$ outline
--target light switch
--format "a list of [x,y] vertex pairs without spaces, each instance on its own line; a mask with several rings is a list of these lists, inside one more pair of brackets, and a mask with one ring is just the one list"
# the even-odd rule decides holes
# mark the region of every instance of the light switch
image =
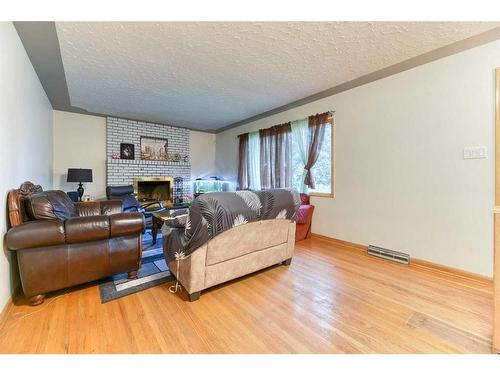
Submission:
[[467,146],[469,147],[464,147],[463,152],[463,159],[478,159],[487,158],[486,147],[484,146]]

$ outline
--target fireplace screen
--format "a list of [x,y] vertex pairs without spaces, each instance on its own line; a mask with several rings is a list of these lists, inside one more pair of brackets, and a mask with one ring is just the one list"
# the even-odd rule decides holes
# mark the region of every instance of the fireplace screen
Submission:
[[167,177],[163,178],[139,178],[135,179],[135,191],[137,195],[137,199],[141,202],[162,202],[165,204],[171,204],[172,202],[173,179]]

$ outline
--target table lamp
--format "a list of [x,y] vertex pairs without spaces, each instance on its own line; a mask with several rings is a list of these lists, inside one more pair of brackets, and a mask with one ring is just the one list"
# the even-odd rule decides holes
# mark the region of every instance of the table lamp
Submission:
[[93,182],[92,173],[92,169],[70,168],[69,167],[67,177],[67,182],[78,182],[79,184],[77,191],[78,192],[79,200],[81,202],[83,194],[84,193],[83,182]]

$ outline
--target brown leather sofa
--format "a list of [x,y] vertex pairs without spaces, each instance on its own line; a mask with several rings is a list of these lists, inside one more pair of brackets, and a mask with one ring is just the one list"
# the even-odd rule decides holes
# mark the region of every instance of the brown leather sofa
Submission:
[[37,305],[43,302],[46,293],[99,279],[116,274],[127,272],[129,277],[136,277],[141,264],[142,248],[142,234],[144,227],[144,219],[142,213],[122,213],[122,201],[99,201],[74,203],[63,191],[49,191],[43,192],[41,187],[25,181],[20,188],[9,192],[8,199],[9,218],[12,227],[7,234],[7,245],[10,250],[16,251],[23,291],[29,299],[31,305]]

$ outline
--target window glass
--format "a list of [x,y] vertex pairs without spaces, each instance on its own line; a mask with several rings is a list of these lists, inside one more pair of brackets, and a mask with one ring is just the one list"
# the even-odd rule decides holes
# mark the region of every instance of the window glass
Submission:
[[[317,161],[312,170],[315,183],[315,189],[310,189],[306,187],[306,192],[309,193],[333,194],[332,183],[332,156],[333,126],[331,125],[326,127],[325,132],[324,141]],[[292,187],[301,192],[302,182],[304,178],[304,166],[300,156],[299,149],[296,138],[292,136],[291,152],[292,172]],[[249,160],[255,160],[256,169],[260,171],[260,162],[259,164],[260,153],[257,147],[249,149]],[[259,180],[255,177],[250,177],[250,187],[259,182],[251,180]],[[259,189],[255,186],[254,189]]]
[[333,193],[331,184],[332,180],[332,133],[333,127],[329,125],[325,130],[325,135],[324,140],[319,157],[312,169],[312,172],[315,184],[315,189],[308,189],[308,193],[320,193],[331,194]]

